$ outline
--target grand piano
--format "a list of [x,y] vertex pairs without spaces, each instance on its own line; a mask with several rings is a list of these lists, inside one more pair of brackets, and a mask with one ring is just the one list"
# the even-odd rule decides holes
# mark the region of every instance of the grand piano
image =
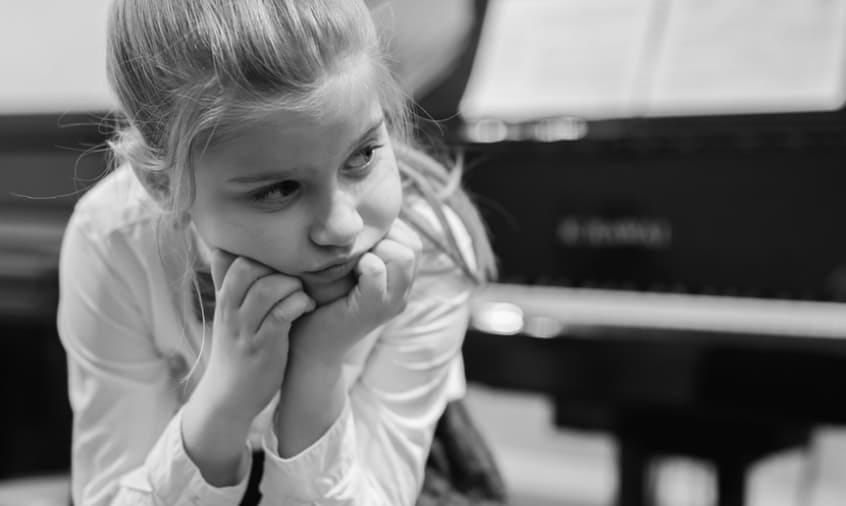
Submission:
[[[656,499],[650,487],[650,466],[663,456],[682,455],[710,461],[716,472],[719,505],[743,505],[749,466],[782,449],[806,446],[815,426],[846,423],[846,252],[844,190],[846,183],[846,110],[841,99],[846,89],[840,79],[839,98],[821,107],[774,100],[767,105],[695,108],[624,115],[554,114],[526,119],[493,115],[458,116],[439,125],[453,146],[464,152],[467,185],[482,209],[502,268],[500,281],[482,290],[474,301],[471,329],[464,348],[468,379],[491,387],[545,393],[555,404],[555,423],[566,428],[607,431],[618,442],[618,505],[654,504]],[[476,72],[496,73],[478,65],[479,49],[474,48],[451,83],[466,95]],[[513,19],[521,8],[515,1],[502,0],[493,4]],[[667,25],[668,12],[650,11]],[[662,2],[671,9],[693,3]],[[841,60],[830,63],[843,71]]]

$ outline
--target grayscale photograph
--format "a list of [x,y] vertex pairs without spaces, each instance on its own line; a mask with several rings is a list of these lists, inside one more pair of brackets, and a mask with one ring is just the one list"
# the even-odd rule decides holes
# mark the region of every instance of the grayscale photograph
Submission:
[[846,503],[846,0],[11,0],[0,3],[0,378],[0,506],[840,506]]

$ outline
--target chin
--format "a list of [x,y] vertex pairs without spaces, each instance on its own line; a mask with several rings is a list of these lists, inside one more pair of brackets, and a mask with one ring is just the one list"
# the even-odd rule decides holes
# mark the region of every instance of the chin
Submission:
[[304,288],[306,293],[316,302],[317,306],[325,305],[335,301],[346,296],[356,284],[355,276],[351,274],[341,279],[327,284],[320,284],[304,282]]

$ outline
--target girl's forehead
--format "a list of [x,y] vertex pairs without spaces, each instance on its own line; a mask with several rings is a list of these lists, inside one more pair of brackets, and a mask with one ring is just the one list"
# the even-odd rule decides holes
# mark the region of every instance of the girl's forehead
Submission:
[[376,76],[372,59],[367,54],[359,54],[341,59],[339,64],[323,78],[313,95],[312,102],[313,107],[306,108],[318,117],[338,111],[350,106],[355,107],[378,98]]
[[321,87],[321,93],[317,95],[312,107],[271,109],[260,116],[237,127],[224,139],[210,142],[199,156],[200,164],[213,171],[230,172],[236,168],[240,172],[253,172],[252,168],[273,167],[297,169],[320,166],[330,166],[349,154],[369,132],[376,132],[384,117],[377,88],[370,83],[367,75],[363,73],[338,76]]
[[218,145],[223,146],[229,142],[238,140],[244,137],[254,137],[257,129],[281,129],[293,131],[325,127],[358,120],[367,121],[382,114],[379,89],[370,59],[364,56],[353,58],[347,58],[331,72],[325,76],[313,90],[308,94],[293,100],[289,97],[280,97],[279,106],[274,106],[272,101],[265,102],[263,106],[255,107],[255,111],[246,118],[224,127],[221,131],[225,133],[216,139],[212,139],[211,146]]

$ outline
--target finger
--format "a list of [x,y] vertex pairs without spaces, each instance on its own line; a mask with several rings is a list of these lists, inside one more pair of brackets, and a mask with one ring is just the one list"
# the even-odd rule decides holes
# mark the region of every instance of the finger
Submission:
[[386,266],[386,285],[387,293],[393,297],[400,296],[405,296],[412,283],[415,276],[416,260],[416,256],[414,251],[405,245],[389,239],[381,240],[372,251],[376,255],[383,260]]
[[233,255],[223,250],[216,248],[212,249],[211,262],[211,270],[212,278],[216,292],[219,291],[227,271],[236,257]]
[[409,225],[400,219],[396,219],[386,235],[387,240],[388,238],[405,245],[418,253],[423,250],[423,243],[418,232]]
[[422,254],[424,246],[421,238],[418,232],[401,219],[397,219],[386,237],[410,248],[414,255],[414,262],[411,271],[411,278],[416,277],[419,263],[418,260]]
[[256,335],[257,339],[261,340],[265,339],[269,336],[278,336],[279,331],[289,328],[292,322],[299,318],[306,313],[313,311],[316,306],[316,302],[303,291],[299,290],[292,293],[282,300],[277,302],[264,316],[257,331]]
[[240,318],[241,328],[252,333],[257,332],[266,316],[279,302],[295,292],[302,290],[301,280],[290,276],[274,273],[262,277],[256,280],[249,288],[240,307]]
[[378,300],[385,300],[387,293],[387,269],[383,260],[378,256],[371,252],[366,252],[360,259],[356,266],[355,270],[358,276],[358,281],[357,288],[360,292],[360,295],[367,300],[372,297]]
[[236,257],[231,263],[223,279],[219,293],[219,299],[218,304],[228,308],[239,308],[242,304],[250,287],[259,279],[274,272],[273,270],[266,266],[243,257]]

